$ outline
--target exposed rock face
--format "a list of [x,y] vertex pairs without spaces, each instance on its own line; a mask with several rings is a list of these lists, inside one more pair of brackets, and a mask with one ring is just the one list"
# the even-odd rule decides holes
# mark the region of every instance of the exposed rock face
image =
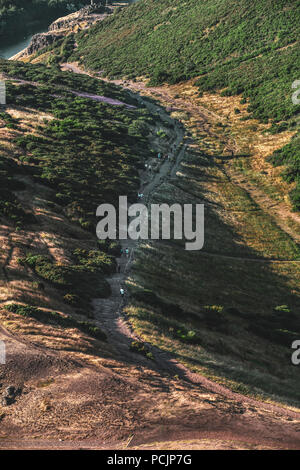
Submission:
[[68,30],[77,31],[81,29],[85,29],[89,27],[96,22],[101,21],[107,16],[112,13],[112,8],[101,6],[103,5],[99,4],[92,6],[92,5],[84,7],[78,11],[64,17],[59,18],[50,25],[49,31],[55,31]]
[[46,47],[52,44],[56,41],[64,37],[69,33],[87,29],[94,24],[105,19],[108,15],[112,14],[117,5],[105,7],[101,1],[96,4],[87,6],[79,10],[64,17],[59,18],[50,25],[47,33],[40,33],[33,36],[30,45],[25,49],[11,59],[18,60],[24,58],[29,55],[33,54]]

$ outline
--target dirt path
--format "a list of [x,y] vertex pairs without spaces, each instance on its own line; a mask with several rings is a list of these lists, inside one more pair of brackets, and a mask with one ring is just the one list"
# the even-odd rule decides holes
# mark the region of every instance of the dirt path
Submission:
[[[228,178],[235,184],[245,190],[264,212],[268,214],[275,220],[279,227],[298,243],[300,242],[300,234],[299,225],[296,229],[290,222],[300,225],[300,218],[299,214],[292,211],[288,204],[271,199],[265,192],[256,185],[245,178],[245,174],[232,167],[230,160],[228,165],[224,167]],[[218,138],[212,131],[210,121],[219,122],[223,122],[226,120],[217,114],[194,102],[188,96],[184,99],[174,97],[167,93],[163,86],[153,87],[146,87],[145,82],[137,82],[118,80],[114,80],[113,83],[124,87],[124,88],[146,96],[156,97],[158,101],[177,110],[180,110],[188,113],[192,116],[196,118],[197,122],[200,123],[203,130],[209,136]],[[234,145],[229,140],[226,147],[236,153],[239,150],[235,141]],[[73,70],[78,70],[77,64],[72,64]]]
[[[73,437],[64,442],[56,438],[58,430],[54,429],[52,435],[34,439],[26,431],[21,440],[2,440],[2,447],[13,449],[33,448],[38,449],[93,449],[150,448],[162,449],[166,441],[175,441],[173,449],[188,448],[192,445],[196,448],[216,448],[229,449],[254,448],[295,449],[300,448],[300,415],[297,411],[252,399],[236,393],[198,374],[192,372],[168,353],[148,344],[147,346],[154,356],[153,361],[131,351],[129,347],[132,341],[140,339],[131,328],[123,312],[126,301],[120,297],[120,286],[124,286],[139,242],[128,240],[122,242],[122,247],[130,249],[130,257],[124,256],[118,260],[122,270],[108,279],[112,290],[110,299],[94,299],[95,321],[107,332],[109,344],[113,347],[117,363],[108,361],[103,382],[98,379],[99,372],[89,368],[76,374],[76,382],[70,372],[67,378],[50,388],[50,395],[58,386],[57,402],[71,400],[73,417],[76,416],[76,430]],[[159,172],[151,174],[145,170],[141,175],[141,190],[144,194],[144,201],[149,204],[153,192],[158,190],[161,184],[175,177],[185,154],[186,146],[182,144],[185,132],[180,125],[175,128],[173,159],[161,162]],[[91,415],[97,417],[95,430],[88,432],[82,441],[82,434],[87,425],[88,413],[87,397],[91,405]],[[146,105],[159,112],[162,118],[171,119],[158,105],[145,101]],[[47,426],[62,424],[58,416],[53,416]],[[67,64],[69,71],[84,73],[73,64]],[[65,413],[65,408],[61,408],[66,428],[71,426]],[[14,337],[1,330],[0,334],[14,341]],[[134,91],[139,92],[139,84],[134,84]],[[110,428],[107,440],[104,427]],[[109,421],[101,421],[109,412]],[[34,435],[45,433],[34,430]],[[24,354],[22,349],[20,353],[20,362]],[[258,260],[263,263],[271,260]],[[98,435],[97,439],[88,436]],[[23,415],[19,409],[20,420]],[[40,414],[37,419],[44,420]],[[121,437],[127,433],[127,439]],[[21,348],[21,341],[16,347]],[[67,367],[63,362],[60,367]],[[115,431],[116,437],[111,438]],[[73,400],[72,393],[76,395]]]
[[[123,249],[129,248],[131,254],[129,258],[121,258],[117,261],[121,266],[121,273],[116,274],[109,279],[112,290],[112,296],[107,300],[95,300],[94,304],[96,313],[96,317],[100,325],[105,328],[111,340],[120,356],[139,365],[149,365],[149,360],[145,359],[138,355],[129,351],[130,343],[134,340],[141,340],[132,329],[128,323],[122,311],[124,303],[120,297],[119,288],[125,286],[125,282],[129,272],[131,264],[134,259],[134,252],[138,245],[138,242],[129,240],[120,242]],[[150,345],[152,344],[147,344],[148,349],[152,352],[155,358],[155,364],[152,366],[156,371],[167,372],[173,375],[177,375],[182,379],[202,388],[212,393],[217,393],[228,399],[236,401],[241,405],[246,404],[261,408],[266,411],[275,413],[282,417],[299,419],[300,416],[298,412],[282,408],[277,405],[262,403],[231,391],[225,387],[214,382],[196,373],[191,372],[188,368],[173,358],[170,354]],[[187,146],[185,145],[180,148],[183,139],[184,133],[181,126],[177,128],[177,137],[173,144],[175,148],[173,155],[174,159],[173,163],[168,161],[164,162],[161,166],[159,172],[145,184],[145,179],[142,178],[142,186],[146,201],[150,203],[152,191],[159,189],[159,186],[169,178],[174,178],[183,159]],[[223,255],[227,259],[237,259],[243,261],[270,262],[282,262],[282,260],[273,260],[232,257]],[[203,254],[215,257],[220,255],[204,252]],[[144,104],[153,108],[153,104]],[[294,263],[298,261],[285,261]]]
[[[121,243],[123,248],[128,247],[131,251],[131,256],[129,260],[119,259],[118,261],[122,267],[122,273],[114,275],[109,281],[112,289],[112,297],[107,300],[95,300],[96,317],[100,324],[104,324],[109,335],[118,351],[119,345],[121,355],[126,350],[126,357],[132,357],[132,353],[128,353],[128,347],[131,341],[140,339],[131,329],[122,313],[123,304],[119,292],[120,286],[124,286],[127,275],[134,257],[134,251],[137,246],[137,242],[130,240]],[[228,398],[258,406],[260,402],[232,392],[228,389],[192,372],[173,358],[167,353],[155,348],[148,344],[148,348],[159,358],[158,362],[162,370],[177,374],[186,380],[202,386],[210,392],[219,393]],[[177,136],[174,142],[173,162],[165,162],[161,165],[159,173],[145,183],[145,175],[142,175],[142,187],[145,198],[149,203],[153,191],[158,189],[159,185],[168,178],[174,178],[183,159],[188,146],[184,145],[180,148],[185,133],[183,126],[176,124],[176,130]],[[174,105],[174,100],[159,87],[147,89],[144,83],[113,80],[113,83],[135,93],[144,93],[148,96],[154,93],[158,95],[162,101]],[[222,258],[265,263],[297,263],[300,261],[264,259],[254,259],[221,255]],[[281,414],[288,417],[299,417],[298,413],[275,405],[263,404],[264,409]],[[139,95],[138,99],[144,103],[151,111],[155,110],[168,121],[171,117],[159,106],[143,99],[143,95]],[[76,64],[62,64],[62,69],[82,74],[94,75],[84,71]],[[200,114],[200,119],[216,118],[220,120],[218,116],[201,107]],[[140,364],[144,364],[145,360],[134,354],[135,358]],[[205,256],[220,257],[219,254],[208,253],[203,252]],[[182,100],[178,103],[185,108],[187,104]]]
[[[119,240],[124,253],[123,257],[117,259],[121,272],[115,274],[107,279],[111,287],[112,294],[109,299],[95,299],[93,303],[95,311],[96,322],[99,322],[99,326],[105,330],[114,346],[118,356],[142,365],[149,365],[149,360],[140,356],[130,352],[129,348],[130,344],[133,340],[140,340],[131,329],[125,320],[122,312],[126,301],[120,298],[120,287],[126,289],[125,282],[130,270],[139,241],[129,240]],[[147,170],[141,171],[141,186],[139,191],[144,195],[142,202],[149,204],[151,200],[151,195],[154,191],[158,190],[159,186],[169,178],[175,175],[180,163],[184,157],[186,146],[181,146],[184,135],[184,131],[181,126],[177,126],[174,140],[171,146],[173,150],[169,152],[170,159],[166,159],[159,162],[159,171],[155,172]],[[159,361],[160,369],[167,372],[178,373],[177,367],[172,365],[169,361]],[[169,119],[169,116],[157,107],[157,110],[162,118]],[[147,165],[153,165],[153,160],[148,160]],[[153,110],[154,105],[149,103],[147,104]],[[129,255],[124,254],[127,248],[129,251]],[[158,148],[157,151],[162,150]]]

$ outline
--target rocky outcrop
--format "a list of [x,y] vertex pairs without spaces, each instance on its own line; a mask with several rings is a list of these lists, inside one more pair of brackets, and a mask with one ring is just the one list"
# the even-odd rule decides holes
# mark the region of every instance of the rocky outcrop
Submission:
[[33,36],[30,44],[24,52],[24,55],[29,55],[33,54],[37,52],[41,49],[48,46],[53,44],[56,41],[63,38],[65,34],[59,33],[55,33],[49,32],[47,33],[40,33]]
[[70,14],[64,17],[59,18],[50,25],[47,33],[40,33],[33,36],[30,45],[11,59],[14,60],[19,60],[27,57],[52,44],[56,41],[64,37],[68,34],[73,32],[76,33],[79,31],[87,29],[97,22],[102,21],[116,9],[119,5],[104,6],[101,1],[96,4],[84,7],[78,11]]
[[49,31],[60,31],[64,30],[73,31],[77,31],[81,29],[85,29],[89,27],[96,22],[101,21],[110,14],[111,14],[113,9],[110,7],[105,7],[99,4],[93,6],[91,5],[83,8],[78,11],[64,17],[59,18],[50,25]]

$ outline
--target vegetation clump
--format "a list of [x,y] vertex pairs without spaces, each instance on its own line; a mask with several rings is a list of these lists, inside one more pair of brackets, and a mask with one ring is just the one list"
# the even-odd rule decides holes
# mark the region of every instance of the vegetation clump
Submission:
[[146,346],[143,342],[139,341],[132,341],[130,345],[130,349],[131,351],[142,355],[148,358],[149,359],[154,360],[154,357],[152,353]]
[[82,263],[71,265],[61,265],[54,262],[48,257],[43,255],[35,255],[29,254],[26,258],[20,259],[19,263],[28,266],[41,278],[64,292],[64,300],[71,304],[76,299],[80,305],[97,297],[102,298],[108,297],[111,293],[110,287],[104,276],[104,272],[108,270],[107,264],[104,263],[105,268],[102,269],[102,262],[103,258],[99,255],[101,259],[101,264],[98,258],[98,265],[86,263]]

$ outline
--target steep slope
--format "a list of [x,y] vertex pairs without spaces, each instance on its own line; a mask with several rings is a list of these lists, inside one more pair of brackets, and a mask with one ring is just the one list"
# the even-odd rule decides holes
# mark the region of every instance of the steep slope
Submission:
[[[117,207],[119,195],[126,194],[130,200],[135,200],[136,192],[139,187],[139,170],[152,152],[148,137],[152,138],[158,118],[154,120],[153,116],[126,93],[112,85],[40,66],[31,66],[2,60],[0,64],[1,71],[6,78],[7,104],[0,113],[0,151],[1,179],[0,202],[1,232],[1,305],[5,319],[9,312],[20,317],[29,317],[46,324],[54,324],[67,328],[75,328],[101,340],[106,339],[100,329],[85,319],[94,317],[90,302],[94,297],[109,297],[111,288],[104,277],[116,270],[116,258],[120,253],[120,246],[116,242],[98,243],[95,234],[97,206],[103,203],[112,203]],[[172,127],[165,130],[172,134]]]
[[[167,183],[155,197],[161,202],[204,202],[206,206],[206,226],[205,249],[193,255],[187,254],[178,245],[154,243],[145,246],[138,252],[131,286],[137,301],[128,310],[132,322],[144,338],[178,354],[204,373],[226,380],[233,379],[232,386],[247,391],[289,396],[288,400],[298,399],[297,381],[288,359],[291,342],[299,333],[299,283],[299,217],[291,211],[291,202],[297,210],[299,197],[299,141],[296,134],[299,106],[292,103],[292,82],[298,78],[299,60],[299,2],[252,2],[218,1],[157,2],[142,0],[76,38],[78,46],[70,58],[101,75],[124,78],[123,83],[138,92],[148,94],[174,111],[174,115],[183,121],[193,139],[174,181]],[[278,363],[286,381],[292,380],[288,392],[282,386]],[[273,170],[268,162],[275,163],[280,168]],[[165,87],[158,87],[164,81]]]
[[[63,68],[91,75],[94,68],[96,78],[59,72],[58,67],[34,66],[2,61],[1,68],[8,79],[8,104],[1,116],[1,218],[2,226],[1,337],[11,346],[8,366],[3,367],[2,390],[13,383],[17,386],[14,404],[0,408],[2,447],[23,447],[114,447],[157,446],[208,448],[298,448],[299,412],[252,399],[239,393],[299,408],[299,379],[291,360],[291,342],[300,336],[299,216],[292,211],[286,196],[290,188],[280,178],[280,169],[273,169],[266,159],[289,160],[293,166],[295,123],[298,108],[290,105],[284,83],[290,71],[294,80],[295,22],[298,2],[277,2],[272,12],[271,2],[253,2],[246,10],[246,2],[156,2],[143,0],[82,35],[72,37],[73,55],[68,47],[53,47],[31,59],[59,63],[70,57],[85,63],[87,72],[74,63],[64,63]],[[141,183],[148,202],[205,203],[205,249],[187,253],[179,240],[127,244],[133,249],[130,259],[120,258],[120,244],[97,244],[94,237],[95,209],[102,201],[115,203],[122,191],[134,202]],[[156,86],[148,86],[147,80],[117,81],[133,93],[98,78],[103,71],[114,76],[147,75]],[[193,50],[200,58],[197,67],[185,70],[185,56],[180,53],[192,46],[191,31],[201,36]],[[279,121],[271,95],[265,95],[264,86],[286,91],[278,99],[286,124]],[[291,28],[291,44],[284,33],[280,48],[270,46],[280,23]],[[128,301],[120,305],[119,286],[127,277]],[[252,82],[242,76],[243,65],[251,63]],[[171,153],[171,161],[157,162],[156,152]],[[147,161],[157,169],[151,176],[143,169]],[[244,55],[234,61],[236,41]],[[297,170],[287,174],[287,180],[297,179]],[[125,270],[115,274],[116,259]],[[139,53],[133,39],[138,30]],[[169,21],[161,23],[165,9]],[[152,56],[154,74],[147,63]],[[280,61],[269,61],[273,52]],[[282,73],[282,80],[275,79],[275,73]],[[243,91],[245,97],[231,95]],[[170,26],[173,34],[163,32]]]
[[[248,103],[249,115],[264,122],[273,121],[272,132],[276,133],[289,128],[295,130],[300,107],[292,102],[292,83],[299,78],[299,40],[300,2],[282,0],[277,2],[256,0],[252,2],[231,0],[206,1],[190,0],[185,2],[142,0],[77,38],[78,47],[72,56],[73,60],[80,60],[88,68],[102,72],[112,77],[148,77],[152,86],[164,82],[172,83],[188,80],[194,77],[200,92],[221,90],[224,96],[239,94],[243,103]],[[288,168],[283,174],[285,180],[292,183],[291,200],[295,208],[299,209],[300,187],[295,185],[299,180],[299,140],[294,140],[294,157],[284,157],[285,152],[278,157],[276,153],[271,161],[278,165],[286,164]]]
[[[185,161],[185,146],[180,146],[184,129],[152,101],[147,101],[151,114],[144,108],[113,108],[111,103],[92,106],[90,101],[74,98],[73,91],[101,93],[111,100],[122,99],[125,104],[139,105],[127,92],[85,77],[63,74],[55,70],[3,62],[1,67],[11,78],[5,117],[6,122],[1,129],[3,161],[12,163],[9,177],[10,189],[28,211],[34,207],[36,220],[29,228],[27,219],[16,227],[11,212],[2,214],[3,242],[10,243],[3,252],[7,257],[4,267],[7,276],[2,282],[1,291],[6,308],[1,309],[0,339],[7,345],[7,363],[1,366],[1,390],[2,394],[0,448],[92,449],[161,448],[210,449],[290,449],[298,447],[298,413],[238,395],[186,369],[168,353],[152,347],[152,356],[140,355],[136,343],[130,345],[130,339],[137,338],[120,315],[122,306],[118,296],[118,283],[127,276],[127,268],[134,257],[118,259],[124,267],[121,274],[111,274],[109,280],[113,294],[107,299],[98,298],[95,302],[95,317],[87,326],[75,305],[62,307],[61,292],[55,288],[56,277],[47,280],[42,276],[47,272],[34,256],[30,255],[18,263],[16,257],[31,252],[40,254],[49,251],[53,259],[60,257],[60,266],[71,264],[61,259],[64,255],[75,262],[73,248],[76,247],[77,264],[84,265],[86,277],[91,267],[95,267],[99,282],[105,258],[95,257],[95,250],[86,260],[86,250],[93,242],[93,235],[77,227],[77,218],[70,220],[69,201],[53,197],[50,174],[57,185],[66,182],[66,195],[70,190],[68,177],[80,155],[82,134],[71,125],[70,118],[74,119],[74,104],[81,115],[85,135],[96,118],[101,116],[101,124],[97,123],[98,140],[112,123],[120,130],[124,118],[135,137],[135,146],[130,145],[131,140],[122,133],[121,146],[129,145],[137,155],[139,144],[144,148],[139,160],[155,163],[152,152],[146,153],[150,142],[154,149],[164,151],[172,144],[175,161],[161,162],[152,178],[144,170],[140,174],[147,198],[153,197]],[[52,122],[64,134],[55,140],[58,145],[64,139],[64,150],[60,145],[55,156],[50,145],[52,135],[45,119]],[[103,154],[110,170],[112,155],[102,148],[100,153],[95,152],[90,163],[101,163]],[[24,133],[48,139],[46,148],[42,139],[33,139],[20,151],[19,140]],[[32,279],[38,281],[42,277],[45,289],[40,293],[26,288]],[[116,129],[110,136],[115,152],[121,149]],[[27,175],[22,191],[14,185],[19,179],[19,171]],[[81,180],[77,188],[89,197],[89,186]],[[150,129],[149,139],[138,135],[137,129]],[[140,118],[142,112],[144,125],[130,124],[132,118]],[[78,151],[70,160],[68,151],[74,142]],[[58,174],[53,171],[53,160],[58,159],[59,167],[62,171]],[[111,174],[104,171],[99,177],[104,185]],[[110,196],[119,190],[120,181],[112,185]],[[63,131],[59,124],[67,115],[69,120]],[[131,169],[131,157],[124,153],[123,158]],[[47,170],[44,182],[40,180],[40,169]],[[100,334],[99,326],[107,332],[107,342]],[[81,173],[88,171],[88,166],[80,163]],[[59,306],[62,310],[58,312],[49,311]],[[154,111],[156,126],[151,125]],[[35,308],[25,302],[40,306]],[[89,179],[89,173],[81,175]],[[93,294],[98,295],[95,285]],[[131,242],[136,249],[137,242]],[[18,163],[18,171],[13,162]]]

